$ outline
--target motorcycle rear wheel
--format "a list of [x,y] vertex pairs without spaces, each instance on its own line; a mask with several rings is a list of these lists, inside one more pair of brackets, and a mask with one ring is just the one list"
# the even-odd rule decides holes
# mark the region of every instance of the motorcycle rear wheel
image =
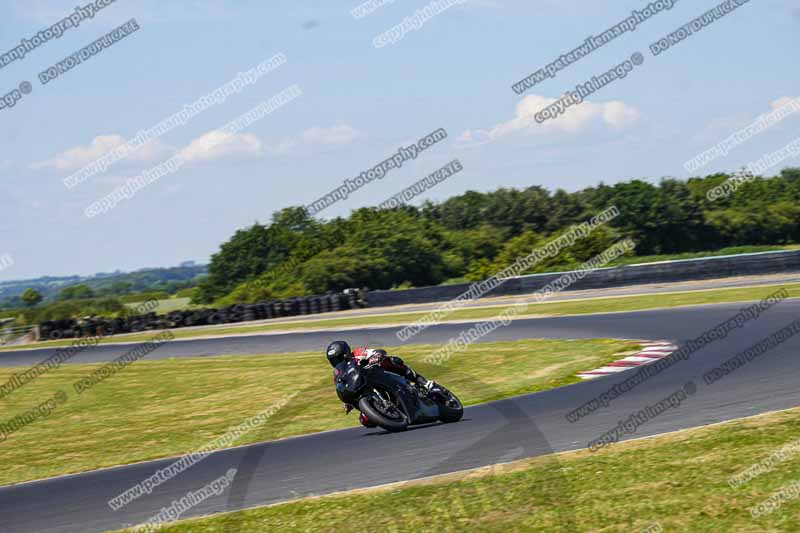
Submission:
[[395,417],[390,416],[386,409],[376,404],[382,400],[374,395],[370,395],[360,399],[358,405],[360,411],[366,415],[369,421],[391,432],[398,432],[405,431],[409,425],[408,417],[396,407],[392,410],[396,413]]

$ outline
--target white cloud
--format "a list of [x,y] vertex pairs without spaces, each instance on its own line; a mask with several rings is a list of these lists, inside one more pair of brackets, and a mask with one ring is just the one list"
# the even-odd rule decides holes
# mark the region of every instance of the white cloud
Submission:
[[303,140],[306,144],[321,144],[326,145],[349,144],[360,136],[360,132],[351,126],[346,124],[339,124],[329,128],[325,128],[317,126],[308,129],[303,132],[301,136]]
[[[190,162],[209,161],[231,156],[246,157],[258,157],[268,154],[285,154],[300,145],[344,145],[352,142],[362,134],[348,124],[338,124],[327,128],[318,126],[307,129],[296,138],[288,138],[272,143],[263,141],[253,134],[245,133],[228,136],[219,130],[213,130],[191,141],[180,153]],[[34,162],[30,166],[31,170],[52,169],[67,171],[78,170],[95,161],[126,142],[125,138],[118,134],[98,135],[87,145],[70,148],[47,160]],[[154,139],[131,154],[127,159],[136,162],[149,162],[160,161],[176,153],[176,149],[163,143],[158,139]],[[5,162],[0,161],[0,170],[5,166]]]
[[564,114],[543,123],[537,123],[534,117],[540,111],[558,100],[535,94],[526,97],[518,103],[515,115],[512,119],[498,124],[489,129],[468,130],[462,133],[456,143],[461,146],[471,146],[488,143],[516,133],[535,135],[553,133],[578,134],[594,126],[610,127],[615,130],[620,130],[633,124],[639,120],[640,112],[635,108],[620,101],[613,101],[597,103],[586,101],[576,106],[570,107]]
[[361,135],[359,131],[347,124],[339,124],[328,128],[316,126],[305,130],[296,137],[289,137],[273,142],[268,142],[250,133],[227,134],[219,130],[213,130],[191,141],[180,153],[187,162],[211,161],[229,157],[250,158],[255,158],[267,155],[279,155],[286,154],[301,146],[330,145],[341,145],[350,144]]
[[463,132],[455,141],[456,146],[461,147],[473,147],[487,144],[493,141],[493,139],[490,131],[483,129],[478,129],[474,130],[468,130]]
[[298,142],[297,140],[291,138],[287,138],[275,143],[267,144],[266,147],[267,151],[275,155],[284,154],[289,152],[297,146]]
[[615,129],[620,130],[625,128],[637,122],[641,115],[637,109],[620,101],[611,101],[604,104],[593,104],[602,110],[603,121],[608,125]]
[[263,155],[266,149],[263,142],[254,135],[247,133],[231,134],[225,133],[220,130],[213,130],[192,141],[188,146],[179,152],[186,162],[209,161],[232,156],[243,157],[257,157]]
[[790,104],[793,102],[797,106],[800,101],[800,97],[794,97],[784,96],[770,102],[770,107],[774,110],[781,108]]
[[187,161],[208,161],[230,156],[249,157],[260,157],[268,154],[273,155],[280,155],[289,153],[301,146],[334,145],[344,145],[349,144],[362,135],[359,131],[347,124],[338,124],[327,128],[318,126],[307,129],[295,137],[288,137],[279,141],[269,142],[260,139],[252,134],[237,134],[229,136],[218,130],[207,133],[191,142],[181,153]]
[[[52,168],[58,170],[75,170],[80,169],[105,155],[110,151],[127,142],[125,138],[117,134],[96,136],[87,146],[76,146],[58,154],[53,159],[35,162],[29,166],[33,169]],[[164,144],[158,139],[154,139],[131,154],[127,159],[140,162],[148,162],[163,158],[167,153],[173,151],[170,147]]]
[[[787,96],[783,96],[772,101],[769,104],[770,109],[762,114],[755,117],[746,111],[742,111],[732,115],[717,118],[712,120],[698,133],[693,138],[694,141],[703,143],[716,142],[723,138],[727,137],[738,130],[756,122],[762,116],[777,110],[794,102],[795,114],[800,108],[800,97],[795,98]],[[789,118],[790,114],[783,118]]]

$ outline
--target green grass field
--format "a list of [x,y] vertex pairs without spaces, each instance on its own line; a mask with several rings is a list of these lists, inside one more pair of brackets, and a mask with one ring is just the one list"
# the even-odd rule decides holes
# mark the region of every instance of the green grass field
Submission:
[[[784,286],[792,298],[800,297],[800,283],[779,285],[666,293],[650,295],[598,298],[560,302],[548,302],[532,304],[529,309],[529,316],[556,316],[644,310],[695,305],[760,300]],[[345,318],[323,318],[304,321],[274,324],[265,324],[186,330],[176,329],[172,331],[177,338],[194,338],[223,335],[328,328],[353,327],[371,325],[408,324],[427,316],[428,312],[415,312]],[[454,311],[443,320],[480,320],[494,317],[504,310],[502,306],[495,305],[491,307],[467,308]],[[106,338],[103,342],[131,342],[144,340],[152,336],[151,332]],[[36,347],[61,346],[72,344],[72,340],[38,343]],[[17,349],[7,347],[0,350]]]
[[[0,485],[181,454],[200,448],[240,423],[297,391],[302,392],[262,426],[237,441],[238,445],[357,425],[357,414],[346,416],[333,390],[331,369],[321,352],[282,355],[240,356],[154,360],[142,359],[78,396],[71,385],[101,365],[65,365],[43,375],[0,400],[1,423],[32,408],[62,389],[69,399],[46,417],[27,425],[0,444]],[[638,346],[634,342],[603,340],[528,340],[517,342],[475,344],[440,366],[420,362],[435,346],[407,346],[393,351],[427,377],[441,381],[469,405],[578,382],[574,373],[592,369],[632,352]],[[0,384],[4,383],[15,369],[0,368]],[[487,365],[494,369],[488,379],[482,370]],[[480,360],[481,365],[463,363]]]
[[637,533],[657,525],[665,532],[714,532],[733,531],[747,533],[800,532],[800,498],[784,502],[782,507],[765,516],[753,518],[749,511],[782,487],[800,478],[800,454],[791,455],[774,469],[737,488],[731,488],[727,480],[783,446],[796,440],[800,434],[800,408],[720,425],[618,444],[594,453],[583,451],[542,457],[421,482],[412,482],[351,494],[322,497],[177,523],[159,530],[165,533],[200,533],[285,531],[322,532],[352,531],[355,519],[360,532],[448,531],[513,532],[519,531]]

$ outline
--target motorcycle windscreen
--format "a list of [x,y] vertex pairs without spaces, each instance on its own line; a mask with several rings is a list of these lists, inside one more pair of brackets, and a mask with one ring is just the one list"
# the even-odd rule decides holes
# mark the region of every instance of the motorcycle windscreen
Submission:
[[360,390],[362,389],[366,382],[363,370],[351,361],[346,361],[336,366],[334,370],[334,375],[337,395],[342,402],[352,404],[357,402]]

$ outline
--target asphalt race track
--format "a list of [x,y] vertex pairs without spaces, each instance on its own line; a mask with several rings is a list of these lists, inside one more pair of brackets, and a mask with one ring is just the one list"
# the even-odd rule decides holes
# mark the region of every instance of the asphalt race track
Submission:
[[[686,308],[515,320],[508,326],[500,328],[482,338],[481,342],[507,341],[534,338],[569,339],[582,338],[617,338],[659,340],[681,340],[693,337],[697,331],[697,324],[708,324],[709,316],[721,319],[731,316],[744,304],[692,306]],[[229,355],[276,354],[304,351],[319,351],[322,357],[324,348],[333,340],[342,338],[354,346],[363,345],[394,346],[406,344],[442,344],[459,335],[461,331],[469,327],[472,322],[444,323],[426,330],[405,342],[399,340],[395,334],[402,327],[365,327],[360,329],[281,333],[271,333],[218,338],[179,339],[165,344],[147,356],[148,359]],[[139,343],[92,346],[74,356],[68,363],[93,363],[114,360]],[[0,367],[30,366],[49,358],[58,348],[0,352]],[[790,303],[784,302],[781,307],[787,307]]]
[[[559,451],[582,448],[635,411],[663,399],[692,380],[698,390],[677,408],[669,410],[642,426],[630,438],[658,434],[800,405],[800,358],[800,339],[795,337],[711,385],[704,384],[701,374],[800,317],[800,300],[787,300],[766,311],[762,316],[651,379],[601,409],[572,424],[564,415],[627,376],[628,372],[546,392],[468,408],[463,421],[452,425],[433,425],[394,435],[358,427],[218,452],[117,512],[108,507],[107,500],[174,461],[163,460],[0,488],[0,529],[4,532],[90,532],[114,529],[145,521],[164,507],[235,468],[239,471],[230,489],[192,509],[183,518],[272,503],[304,496],[401,481]],[[663,310],[568,317],[518,320],[482,339],[486,341],[532,338],[587,338],[604,337],[685,341],[732,317],[745,304],[724,304]],[[148,357],[177,357],[288,352],[319,349],[340,335],[354,344],[398,345],[394,327],[344,332],[294,333],[233,338],[178,341],[167,344]],[[408,342],[413,343],[444,343],[470,324],[444,324],[430,328]],[[0,365],[29,365],[44,359],[52,350],[0,353]],[[99,346],[76,357],[72,362],[107,361],[125,352],[125,346]]]

